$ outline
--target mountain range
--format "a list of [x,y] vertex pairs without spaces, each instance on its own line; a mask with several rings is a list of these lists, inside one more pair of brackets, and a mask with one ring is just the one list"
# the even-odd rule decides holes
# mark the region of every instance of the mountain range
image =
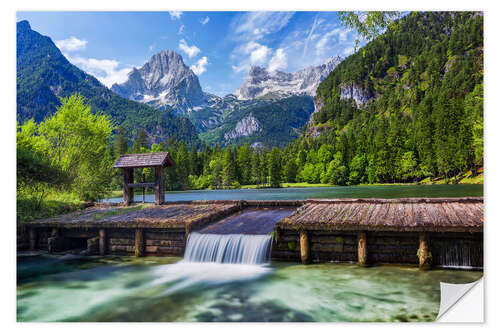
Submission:
[[199,144],[196,130],[189,120],[175,115],[171,108],[159,109],[121,97],[103,85],[94,77],[81,70],[68,61],[49,37],[43,36],[36,31],[32,30],[28,21],[19,21],[17,25],[16,41],[17,45],[17,55],[16,59],[17,69],[16,77],[17,91],[17,121],[21,123],[26,120],[32,118],[38,122],[55,112],[60,103],[60,97],[66,97],[76,92],[83,96],[94,110],[109,115],[117,126],[122,126],[130,138],[137,137],[141,129],[146,130],[149,142],[154,143],[165,141],[172,135],[189,143]]
[[56,46],[50,38],[33,31],[27,21],[17,22],[17,117],[20,122],[30,118],[40,121],[54,112],[60,104],[59,98],[78,92],[86,98],[93,108],[110,115],[116,124],[124,127],[131,138],[137,137],[139,129],[144,128],[151,143],[166,141],[170,134],[189,143],[198,142],[198,135],[208,144],[230,145],[245,142],[260,146],[283,146],[298,137],[303,126],[307,124],[314,109],[313,98],[320,83],[341,61],[341,57],[333,57],[320,66],[312,66],[293,73],[270,71],[261,67],[252,67],[242,85],[232,94],[221,97],[203,91],[197,76],[184,62],[181,55],[171,50],[164,50],[154,55],[141,68],[132,68],[125,83],[115,84],[109,90],[95,78],[70,63]]
[[[200,137],[209,144],[231,145],[240,142],[248,142],[259,145],[275,145],[282,146],[297,137],[300,130],[308,121],[310,114],[315,110],[312,101],[319,83],[342,61],[341,57],[332,57],[323,64],[306,68],[293,73],[287,73],[280,71],[269,71],[263,67],[253,66],[243,84],[234,93],[221,97],[204,92],[201,87],[197,76],[183,61],[182,56],[171,50],[165,50],[152,56],[150,60],[138,69],[134,67],[123,84],[114,84],[111,89],[123,97],[159,108],[172,107],[177,114],[187,116],[200,133]],[[265,112],[276,112],[278,105],[282,105],[294,96],[300,97],[291,104],[296,107],[285,107],[289,122],[282,122],[276,117],[261,118]],[[280,132],[280,139],[267,135],[271,130]]]

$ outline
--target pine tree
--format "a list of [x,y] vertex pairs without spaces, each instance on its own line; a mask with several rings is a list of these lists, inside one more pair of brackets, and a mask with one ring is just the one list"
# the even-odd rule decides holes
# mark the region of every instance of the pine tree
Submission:
[[230,147],[226,147],[224,151],[223,158],[223,185],[226,187],[231,187],[236,180],[236,167],[234,157]]
[[143,150],[147,150],[148,149],[148,145],[147,132],[143,129],[141,129],[137,138],[134,142],[133,144],[132,151],[135,153],[139,153]]
[[281,160],[280,151],[277,147],[273,147],[269,160],[269,166],[270,186],[273,187],[280,187],[281,179]]
[[117,132],[114,139],[113,145],[113,149],[115,157],[118,157],[119,155],[126,154],[128,150],[128,141],[125,135],[125,131],[123,127],[121,125],[117,130]]

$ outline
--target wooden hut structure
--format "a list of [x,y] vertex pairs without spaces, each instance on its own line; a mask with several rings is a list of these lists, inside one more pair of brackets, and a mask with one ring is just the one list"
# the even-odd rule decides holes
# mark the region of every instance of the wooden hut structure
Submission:
[[[155,198],[155,204],[159,205],[164,203],[165,191],[165,168],[173,165],[173,161],[168,152],[156,152],[154,153],[130,154],[122,155],[118,158],[113,167],[116,168],[121,168],[123,171],[123,199],[125,205],[130,205],[134,199],[134,188],[154,188]],[[134,183],[134,175],[133,170],[136,168],[154,168],[155,172],[155,178],[154,183]]]

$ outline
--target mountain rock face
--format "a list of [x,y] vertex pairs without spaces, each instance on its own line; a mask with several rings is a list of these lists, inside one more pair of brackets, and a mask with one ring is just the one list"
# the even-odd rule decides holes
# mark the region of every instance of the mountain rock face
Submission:
[[311,66],[298,71],[294,73],[287,73],[279,71],[270,71],[261,67],[255,66],[250,69],[248,77],[243,84],[234,94],[237,98],[242,100],[258,98],[265,96],[283,97],[295,95],[302,95],[315,96],[317,87],[321,81],[325,79],[328,75],[342,60],[339,56],[331,57],[327,62],[319,66]]
[[352,82],[348,83],[343,83],[339,86],[340,94],[340,99],[349,99],[353,100],[359,110],[370,101],[371,95],[366,91],[365,91],[356,84]]
[[224,139],[227,140],[235,139],[242,136],[248,136],[261,130],[262,126],[256,118],[251,114],[240,120],[235,126],[234,130],[224,134]]
[[157,107],[171,106],[176,112],[181,114],[188,113],[194,108],[207,102],[209,98],[202,90],[198,78],[191,69],[184,64],[182,57],[178,54],[171,50],[166,50],[154,55],[151,59],[139,69],[135,68],[128,74],[128,80],[121,84],[115,84],[110,88],[122,97]]
[[197,133],[192,123],[187,118],[175,116],[171,109],[158,110],[150,106],[123,98],[106,87],[95,78],[76,67],[67,60],[50,38],[32,30],[28,21],[21,21],[17,23],[16,46],[16,51],[17,119],[20,123],[32,118],[37,122],[43,121],[46,117],[52,115],[61,104],[60,99],[78,93],[83,96],[94,112],[99,111],[110,116],[116,125],[122,125],[129,137],[136,137],[142,129],[146,130],[150,143],[156,143],[166,141],[170,135],[189,143],[198,143]]
[[314,109],[313,98],[306,95],[302,95],[272,100],[257,98],[250,101],[255,103],[246,105],[240,108],[236,108],[230,113],[224,117],[220,125],[207,129],[199,135],[201,139],[210,144],[217,144],[224,146],[247,143],[256,147],[261,147],[265,146],[269,148],[274,146],[283,147],[290,142],[299,136],[303,127],[307,122]]

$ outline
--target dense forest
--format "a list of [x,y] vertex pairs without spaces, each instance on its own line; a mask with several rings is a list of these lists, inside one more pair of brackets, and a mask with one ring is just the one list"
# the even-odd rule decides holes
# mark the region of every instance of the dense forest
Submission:
[[[428,176],[449,178],[468,170],[476,170],[483,165],[483,18],[481,14],[466,12],[452,13],[433,12],[429,13],[410,13],[387,31],[341,63],[319,86],[316,102],[324,105],[314,116],[314,126],[287,149],[291,155],[327,147],[340,156],[339,164],[345,169],[345,182],[385,182],[418,180]],[[369,101],[365,103],[361,97],[356,103],[342,95],[346,87],[354,87],[357,93]],[[310,166],[321,161],[306,159]]]

